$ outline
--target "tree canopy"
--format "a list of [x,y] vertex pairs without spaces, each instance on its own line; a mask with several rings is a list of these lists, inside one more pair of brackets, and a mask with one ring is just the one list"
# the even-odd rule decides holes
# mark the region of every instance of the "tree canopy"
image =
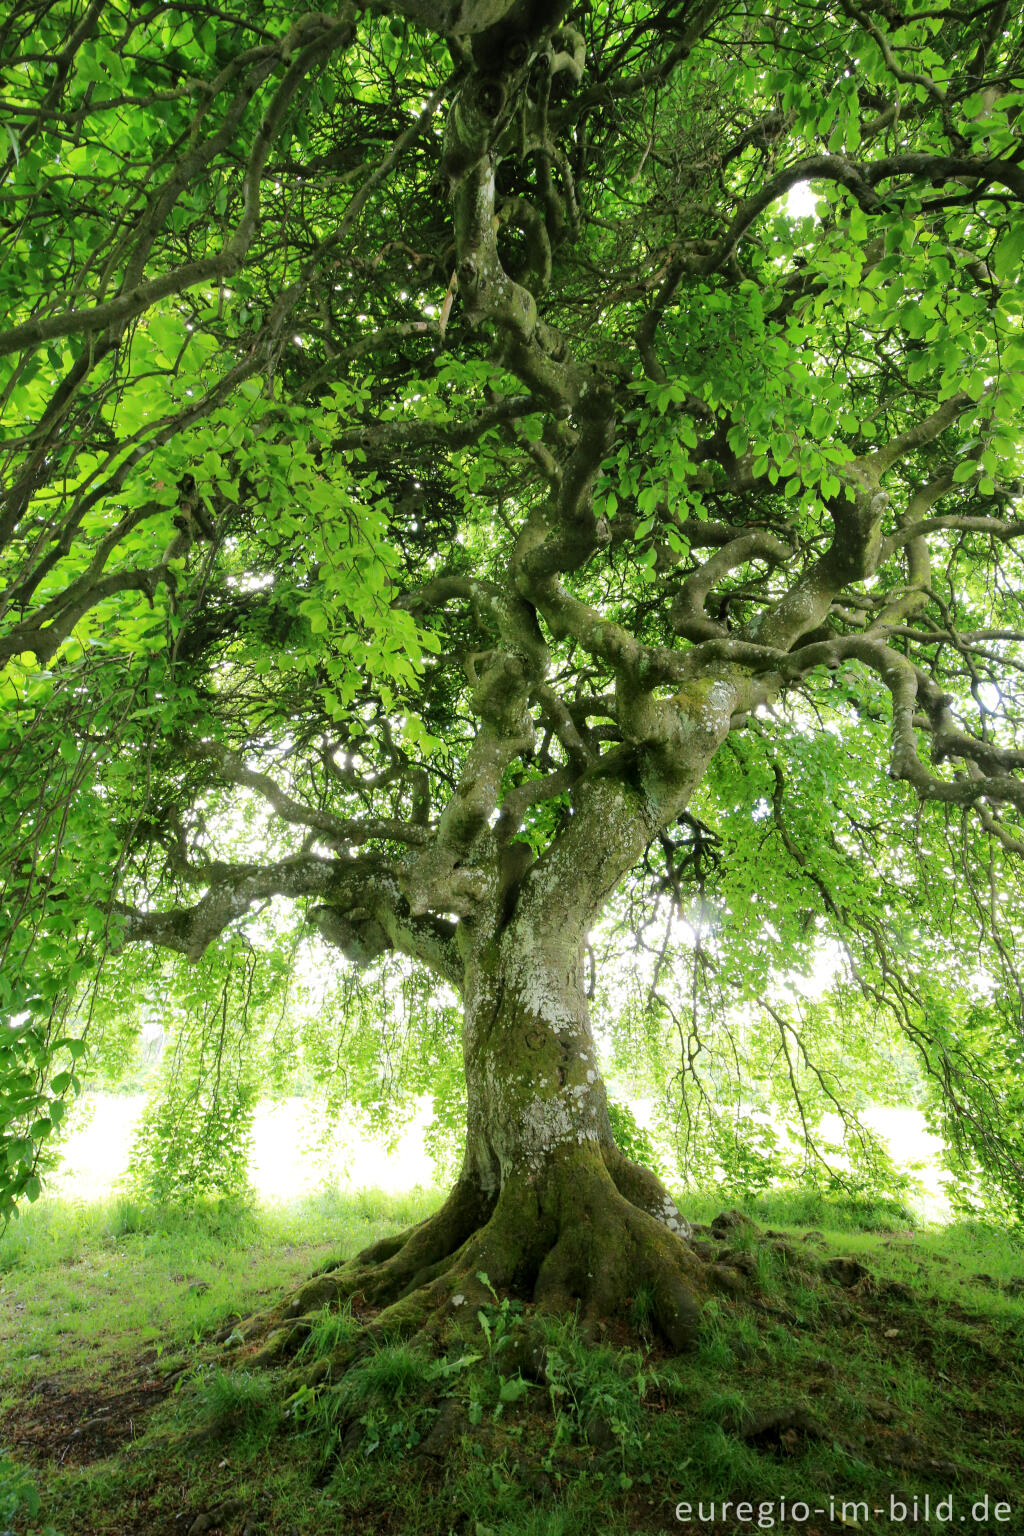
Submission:
[[[298,986],[352,1029],[308,1046],[323,1078],[349,1086],[401,1017],[411,1081],[461,1104],[452,990],[465,1000],[470,1129],[500,1171],[567,1136],[597,1074],[585,1041],[556,1064],[556,972],[576,1023],[595,1002],[625,1067],[643,1053],[674,1103],[682,1142],[710,1167],[732,1132],[719,1118],[770,1076],[812,1116],[850,1105],[846,1064],[880,1080],[914,1056],[964,1171],[1021,1190],[1021,857],[1024,851],[1021,439],[1024,424],[1022,18],[1010,4],[691,3],[389,0],[305,14],[287,4],[38,2],[11,7],[0,29],[4,331],[0,527],[0,967],[0,1122],[3,1207],[38,1193],[39,1160],[89,1052],[113,1058],[140,995],[177,999],[199,1028],[181,1071],[197,1082],[215,1064],[227,1121],[251,1099],[255,1054],[283,1066],[297,1044],[284,1026]],[[347,977],[330,1007],[293,956],[326,943],[379,980],[375,1010]],[[802,1004],[776,983],[827,958],[831,990]],[[225,1054],[228,1020],[264,1020]],[[509,1107],[516,1072],[531,1078],[532,1106]],[[603,1136],[598,1104],[577,1137]]]

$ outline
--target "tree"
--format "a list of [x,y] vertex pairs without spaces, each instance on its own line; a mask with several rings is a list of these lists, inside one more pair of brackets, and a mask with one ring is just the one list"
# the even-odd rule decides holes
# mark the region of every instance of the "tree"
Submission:
[[[384,1],[302,15],[282,5],[24,5],[4,25],[7,416],[3,514],[6,864],[4,1006],[19,1023],[3,1045],[10,1195],[34,1192],[38,1149],[73,1083],[81,1036],[62,1023],[106,956],[146,943],[198,960],[278,896],[357,965],[397,952],[462,995],[468,1123],[464,1169],[436,1217],[307,1288],[293,1307],[357,1288],[412,1321],[477,1294],[477,1273],[556,1305],[613,1313],[644,1282],[669,1340],[687,1342],[709,1281],[663,1184],[616,1148],[588,1015],[587,936],[628,879],[634,906],[704,883],[728,818],[748,871],[766,826],[776,839],[754,911],[779,967],[835,932],[869,996],[889,1006],[944,1090],[953,1128],[992,1174],[1018,1182],[1020,1005],[1014,948],[1021,831],[1019,453],[1024,356],[1021,23],[1012,6],[762,5]],[[982,932],[990,995],[983,1028],[941,1017],[927,978],[941,938],[966,958]]]

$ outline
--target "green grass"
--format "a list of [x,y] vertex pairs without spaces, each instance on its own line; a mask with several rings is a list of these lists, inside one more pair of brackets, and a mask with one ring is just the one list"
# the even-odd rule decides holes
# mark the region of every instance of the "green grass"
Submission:
[[0,1402],[59,1361],[62,1371],[91,1374],[118,1359],[155,1350],[165,1366],[237,1314],[256,1309],[333,1257],[346,1257],[377,1238],[419,1220],[438,1203],[435,1191],[398,1196],[376,1191],[363,1191],[350,1197],[331,1192],[291,1204],[251,1206],[241,1202],[223,1202],[186,1212],[144,1208],[123,1199],[88,1205],[43,1201],[26,1209],[0,1239],[0,1278],[4,1284],[0,1314],[0,1355],[5,1363]]
[[[233,1205],[184,1215],[113,1205],[90,1208],[37,1207],[0,1242],[0,1354],[8,1364],[0,1410],[0,1441],[12,1449],[0,1469],[0,1529],[95,1536],[187,1530],[199,1512],[213,1511],[226,1535],[344,1531],[359,1536],[626,1536],[683,1529],[672,1514],[677,1501],[836,1497],[882,1505],[901,1493],[1004,1498],[1022,1525],[1024,1301],[1010,1285],[1024,1274],[1024,1253],[1010,1235],[972,1225],[914,1231],[875,1208],[815,1205],[812,1238],[792,1220],[794,1196],[757,1203],[751,1213],[786,1242],[741,1228],[718,1247],[748,1252],[754,1269],[746,1299],[719,1296],[706,1304],[700,1346],[690,1355],[670,1359],[651,1340],[649,1297],[633,1298],[632,1332],[543,1317],[497,1296],[484,1310],[485,1331],[469,1322],[431,1348],[395,1339],[367,1349],[351,1312],[324,1310],[311,1319],[299,1366],[348,1350],[350,1367],[327,1389],[296,1394],[288,1382],[295,1369],[224,1368],[208,1334],[230,1316],[264,1305],[322,1264],[422,1216],[436,1195],[397,1199],[370,1194],[261,1209]],[[154,1395],[120,1414],[139,1411],[139,1439],[104,1440],[103,1407],[138,1388]],[[859,1258],[873,1278],[854,1291],[825,1280],[807,1256]],[[519,1376],[525,1341],[544,1350],[539,1380]],[[721,1202],[686,1200],[697,1217],[713,1215]],[[169,1361],[178,1372],[173,1392],[158,1385]],[[93,1439],[68,1438],[84,1417]],[[211,1289],[190,1292],[193,1275]]]
[[309,1334],[303,1342],[296,1357],[299,1361],[314,1360],[329,1357],[342,1345],[357,1338],[361,1328],[359,1321],[352,1315],[351,1304],[347,1303],[336,1310],[324,1305],[312,1325]]
[[[820,1228],[834,1232],[857,1231],[900,1231],[916,1228],[919,1219],[911,1207],[898,1200],[889,1198],[830,1194],[814,1187],[803,1190],[780,1190],[749,1198],[741,1203],[742,1210],[762,1225],[772,1227]],[[708,1222],[729,1203],[721,1194],[710,1191],[689,1195],[683,1202],[690,1220]]]

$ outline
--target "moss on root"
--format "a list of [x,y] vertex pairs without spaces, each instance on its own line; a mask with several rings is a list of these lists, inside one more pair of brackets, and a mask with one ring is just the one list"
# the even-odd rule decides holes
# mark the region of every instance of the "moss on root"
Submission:
[[249,1320],[237,1330],[250,1363],[278,1363],[299,1351],[319,1310],[349,1301],[366,1321],[368,1338],[436,1335],[450,1321],[472,1317],[499,1292],[537,1305],[545,1313],[579,1315],[587,1324],[630,1320],[638,1291],[649,1298],[650,1319],[669,1348],[680,1353],[697,1344],[702,1301],[719,1286],[715,1271],[692,1250],[675,1204],[654,1175],[625,1159],[613,1145],[604,1149],[592,1143],[564,1148],[552,1155],[543,1171],[508,1177],[498,1198],[490,1201],[470,1181],[460,1181],[438,1213],[401,1234],[372,1245],[345,1263],[314,1276],[278,1308]]

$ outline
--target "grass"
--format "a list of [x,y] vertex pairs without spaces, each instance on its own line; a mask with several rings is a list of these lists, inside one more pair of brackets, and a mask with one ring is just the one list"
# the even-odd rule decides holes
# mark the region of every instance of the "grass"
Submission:
[[[917,1226],[918,1220],[911,1207],[898,1200],[882,1197],[856,1196],[828,1193],[816,1188],[779,1190],[743,1201],[743,1212],[766,1226],[828,1229],[832,1233],[854,1231],[904,1231]],[[695,1193],[685,1200],[686,1211],[692,1221],[709,1223],[722,1208],[723,1201],[720,1193]]]
[[0,1278],[4,1290],[0,1321],[0,1355],[6,1363],[0,1401],[59,1362],[62,1372],[90,1373],[119,1358],[152,1350],[176,1360],[235,1314],[244,1313],[298,1281],[332,1257],[349,1255],[376,1238],[420,1220],[438,1201],[434,1191],[400,1196],[366,1190],[350,1197],[331,1192],[289,1205],[250,1206],[240,1202],[222,1202],[188,1212],[142,1208],[130,1201],[116,1200],[91,1205],[44,1202],[27,1208],[0,1239]]
[[[265,1304],[318,1266],[422,1216],[437,1196],[391,1197],[369,1194],[260,1209],[232,1205],[185,1215],[112,1204],[96,1207],[37,1206],[0,1241],[0,1356],[7,1364],[0,1403],[0,1529],[98,1536],[188,1532],[201,1514],[228,1536],[341,1531],[363,1536],[623,1536],[680,1529],[675,1504],[748,1499],[773,1508],[774,1530],[811,1532],[815,1524],[778,1519],[778,1500],[859,1501],[888,1510],[890,1499],[955,1497],[954,1524],[984,1494],[1013,1508],[992,1530],[1024,1526],[1024,1423],[1022,1250],[1009,1235],[974,1226],[916,1230],[888,1209],[785,1199],[755,1203],[750,1212],[778,1238],[741,1227],[717,1243],[719,1260],[738,1255],[751,1271],[746,1298],[710,1300],[698,1350],[671,1359],[649,1337],[650,1297],[634,1297],[630,1331],[543,1317],[495,1295],[478,1325],[445,1336],[439,1353],[405,1340],[360,1350],[358,1325],[347,1311],[318,1313],[303,1344],[304,1364],[350,1348],[356,1357],[333,1387],[286,1396],[287,1371],[223,1369],[208,1335],[232,1316]],[[819,1264],[837,1256],[858,1261],[870,1274],[852,1289],[822,1277]],[[687,1201],[698,1217],[714,1214],[714,1202]]]

